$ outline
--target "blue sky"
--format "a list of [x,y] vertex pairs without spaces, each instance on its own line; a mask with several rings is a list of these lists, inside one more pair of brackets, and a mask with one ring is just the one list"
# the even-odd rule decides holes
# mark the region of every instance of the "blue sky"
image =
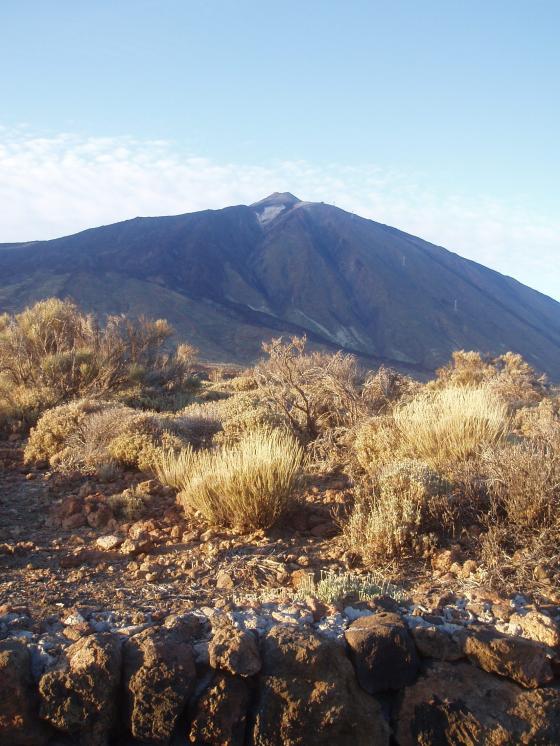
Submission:
[[97,0],[93,2],[20,0],[0,4],[0,201],[0,242],[49,237],[140,214],[171,213],[257,200],[272,190],[290,190],[305,199],[322,199],[414,233],[498,269],[560,299],[560,144],[560,3],[550,0],[469,0],[320,1],[265,3],[248,0]]

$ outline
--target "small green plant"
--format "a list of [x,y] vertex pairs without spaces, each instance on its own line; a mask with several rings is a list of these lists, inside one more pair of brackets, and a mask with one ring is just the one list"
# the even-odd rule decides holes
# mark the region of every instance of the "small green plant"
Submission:
[[345,601],[351,602],[368,601],[380,596],[389,596],[398,602],[405,597],[403,590],[386,580],[381,574],[371,573],[360,575],[349,573],[338,573],[331,571],[321,571],[319,580],[315,581],[312,572],[298,588],[297,597],[302,600],[307,597],[311,596],[326,604],[334,604]]
[[149,505],[151,499],[149,495],[140,491],[137,487],[133,487],[126,490],[121,493],[110,496],[107,501],[113,512],[116,518],[128,521],[136,521],[144,517],[148,511]]

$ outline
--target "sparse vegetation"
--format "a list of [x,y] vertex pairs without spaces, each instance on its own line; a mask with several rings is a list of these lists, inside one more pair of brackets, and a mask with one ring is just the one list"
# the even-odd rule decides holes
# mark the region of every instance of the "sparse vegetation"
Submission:
[[144,517],[148,511],[151,498],[147,495],[137,488],[129,488],[121,493],[112,495],[108,499],[108,503],[112,510],[116,518],[131,522],[136,521]]
[[[339,515],[341,549],[369,568],[401,567],[406,561],[427,562],[437,551],[459,541],[481,566],[489,581],[512,588],[520,582],[555,583],[560,578],[560,400],[557,392],[518,355],[510,353],[491,359],[474,352],[458,351],[432,381],[423,384],[383,367],[373,372],[363,371],[352,355],[307,351],[305,338],[277,339],[264,346],[267,357],[252,370],[212,368],[193,382],[194,349],[182,344],[172,353],[163,349],[171,331],[166,323],[110,317],[102,327],[70,303],[49,299],[18,315],[0,317],[0,423],[9,426],[17,421],[33,424],[25,450],[27,464],[46,463],[58,471],[95,475],[100,481],[114,480],[125,470],[155,473],[163,484],[174,489],[187,515],[211,524],[248,530],[271,527],[293,507],[304,464],[310,482],[332,475],[345,479],[350,487]],[[124,519],[142,516],[149,501],[133,490],[110,498],[113,513]]]

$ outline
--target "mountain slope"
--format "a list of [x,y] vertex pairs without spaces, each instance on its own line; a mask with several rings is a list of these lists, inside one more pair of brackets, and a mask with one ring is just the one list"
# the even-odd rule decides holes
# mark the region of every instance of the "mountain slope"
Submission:
[[100,312],[126,312],[165,316],[210,359],[245,363],[258,356],[261,340],[282,333],[306,333],[315,344],[352,351],[372,362],[384,361],[424,373],[445,362],[454,349],[465,348],[497,353],[514,349],[556,380],[560,379],[560,304],[514,280],[408,234],[325,204],[302,202],[289,193],[271,195],[258,203],[169,217],[138,218],[54,240],[19,244],[0,244],[0,310],[18,310],[33,301],[51,295],[73,298],[85,307]]

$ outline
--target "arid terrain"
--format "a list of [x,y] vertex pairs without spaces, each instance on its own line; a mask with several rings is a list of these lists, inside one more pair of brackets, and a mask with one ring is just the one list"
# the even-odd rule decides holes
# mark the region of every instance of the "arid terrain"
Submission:
[[49,300],[0,321],[0,673],[5,688],[0,699],[0,742],[19,744],[198,743],[203,744],[412,743],[557,743],[560,735],[560,515],[560,400],[557,389],[516,354],[494,358],[460,350],[427,384],[385,367],[366,371],[351,354],[306,351],[305,338],[278,339],[264,346],[261,363],[246,370],[203,365],[189,344],[173,345],[168,323],[113,316],[100,325],[69,302]]

